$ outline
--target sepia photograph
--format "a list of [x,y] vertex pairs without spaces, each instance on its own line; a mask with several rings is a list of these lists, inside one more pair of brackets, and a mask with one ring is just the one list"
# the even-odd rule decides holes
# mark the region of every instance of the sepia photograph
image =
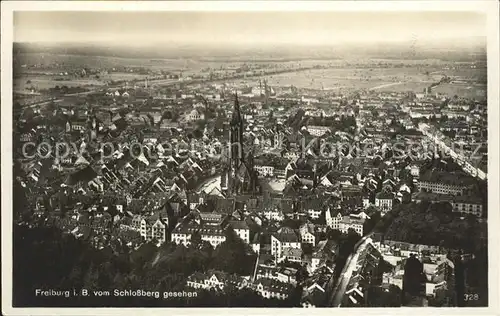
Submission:
[[[286,9],[302,2],[279,2],[270,10],[252,8],[252,2],[239,9],[234,2],[225,11],[212,1],[204,5],[154,4],[106,2],[72,5],[46,2],[32,6],[11,6],[9,19],[2,17],[2,247],[2,275],[9,278],[7,306],[13,315],[17,308],[171,308],[175,307],[262,308],[492,307],[497,305],[497,255],[490,252],[498,241],[497,235],[498,177],[498,92],[498,75],[498,28],[492,33],[491,13],[498,11],[498,2],[464,2],[466,8],[458,11],[453,3],[405,8],[403,0],[377,10],[375,0],[346,10],[337,5],[325,11],[320,3],[309,9]],[[10,67],[6,82],[3,72]]]

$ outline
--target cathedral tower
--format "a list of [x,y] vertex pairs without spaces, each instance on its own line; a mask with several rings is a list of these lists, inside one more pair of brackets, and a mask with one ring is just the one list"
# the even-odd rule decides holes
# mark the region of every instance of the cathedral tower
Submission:
[[239,103],[237,94],[236,94],[234,107],[232,117],[230,124],[229,138],[230,142],[230,166],[233,171],[237,170],[244,161],[243,140],[243,121],[241,115]]

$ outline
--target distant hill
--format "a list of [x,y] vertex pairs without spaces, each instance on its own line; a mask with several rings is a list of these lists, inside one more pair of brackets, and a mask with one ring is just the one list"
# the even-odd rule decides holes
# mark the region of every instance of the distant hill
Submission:
[[101,56],[131,58],[187,58],[216,60],[223,61],[227,60],[234,61],[282,61],[308,59],[331,59],[351,57],[368,58],[403,59],[436,59],[461,61],[466,60],[477,60],[486,56],[486,39],[482,37],[456,39],[445,41],[432,41],[423,39],[416,42],[410,40],[406,42],[362,43],[345,43],[333,45],[326,45],[306,46],[289,44],[273,45],[201,45],[173,43],[162,43],[157,45],[141,46],[119,44],[93,43],[14,43],[13,48],[14,54],[32,53],[44,53],[89,56]]

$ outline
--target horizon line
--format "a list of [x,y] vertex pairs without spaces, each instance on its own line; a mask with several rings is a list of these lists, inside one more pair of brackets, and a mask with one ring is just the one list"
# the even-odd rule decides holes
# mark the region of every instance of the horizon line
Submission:
[[[12,44],[73,44],[90,44],[101,45],[105,44],[109,46],[126,46],[130,47],[148,45],[174,44],[183,45],[199,45],[208,46],[212,45],[239,46],[250,46],[254,45],[269,46],[314,46],[331,47],[340,45],[353,44],[396,44],[412,42],[413,38],[403,39],[391,39],[337,39],[333,42],[328,43],[310,42],[274,41],[235,41],[226,40],[222,41],[204,40],[196,41],[162,40],[137,43],[123,43],[123,41],[111,41],[102,39],[90,40],[64,40],[60,41],[48,40],[13,41]],[[487,41],[487,35],[477,35],[473,36],[461,37],[460,36],[440,38],[419,39],[418,42],[422,44],[435,44],[444,41],[450,42],[451,41],[465,43],[472,39],[479,41]],[[479,44],[476,41],[469,44]]]

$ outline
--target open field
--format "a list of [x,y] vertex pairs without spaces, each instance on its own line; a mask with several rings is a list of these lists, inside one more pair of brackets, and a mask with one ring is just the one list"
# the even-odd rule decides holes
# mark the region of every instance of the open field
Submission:
[[126,58],[116,57],[88,56],[56,54],[34,53],[22,53],[14,56],[15,63],[19,65],[26,64],[37,64],[50,66],[56,64],[63,68],[81,68],[85,67],[98,68],[109,68],[126,66],[131,67],[143,67],[163,69],[179,69],[188,66],[194,66],[188,60],[176,59],[163,59],[159,60],[153,59]]
[[28,77],[19,79],[15,79],[13,82],[13,90],[16,91],[23,92],[32,87],[32,86],[36,88],[36,90],[40,90],[52,88],[56,86],[66,86],[70,87],[85,86],[101,86],[105,84],[104,82],[99,80],[93,79],[70,79],[59,81],[54,80],[54,77],[46,76],[41,77],[36,77],[32,78]]
[[463,68],[455,69],[445,69],[433,72],[432,74],[441,77],[445,75],[454,78],[456,77],[465,80],[482,80],[486,81],[487,75],[487,67],[475,68]]
[[38,90],[48,89],[57,86],[66,86],[70,87],[83,86],[102,86],[111,81],[121,81],[125,80],[129,81],[136,80],[143,80],[148,76],[131,73],[113,73],[101,75],[97,79],[94,74],[87,77],[80,77],[73,75],[59,75],[54,72],[37,72],[38,73],[31,72],[27,72],[22,74],[19,78],[14,79],[13,83],[14,91],[17,91],[21,93],[26,91],[32,87]]
[[[80,68],[87,67],[94,68],[133,67],[142,67],[154,70],[159,70],[177,72],[181,71],[187,75],[199,73],[208,68],[213,70],[237,68],[246,63],[244,62],[226,61],[216,61],[186,58],[155,59],[143,58],[127,58],[104,56],[88,56],[55,54],[30,53],[22,53],[14,56],[15,61],[14,64],[19,66],[28,64],[36,64],[45,66],[42,71],[52,72],[55,64],[59,70]],[[250,62],[263,65],[270,64],[281,64],[285,67],[295,62]],[[316,61],[303,61],[304,66],[312,63]]]
[[[335,59],[327,60],[267,61],[250,61],[220,60],[181,58],[159,59],[69,55],[41,53],[24,53],[15,55],[16,65],[29,64],[38,64],[43,66],[34,70],[27,70],[23,68],[16,68],[23,73],[22,78],[14,82],[14,91],[24,91],[32,85],[39,89],[45,89],[63,85],[70,86],[87,85],[100,86],[109,81],[143,79],[147,76],[131,73],[111,73],[107,75],[101,75],[99,79],[56,75],[62,71],[73,71],[83,67],[100,68],[111,68],[125,65],[129,67],[142,67],[154,70],[169,70],[175,72],[182,72],[185,77],[195,74],[205,73],[209,70],[228,73],[245,64],[252,64],[257,67],[256,71],[274,69],[290,69],[320,65],[335,68],[319,69],[286,73],[262,77],[267,79],[269,85],[276,86],[294,86],[301,88],[337,91],[341,93],[361,89],[369,89],[379,91],[407,91],[420,92],[432,83],[437,82],[445,75],[457,79],[477,81],[483,83],[486,76],[486,68],[467,68],[466,64],[453,70],[454,65],[437,60],[400,60],[368,59],[351,61]],[[458,91],[456,95],[476,95],[475,89],[443,86],[434,91],[439,92]],[[150,84],[171,84],[171,80],[152,82]],[[30,72],[47,73],[47,75],[23,75]],[[247,80],[252,84],[258,84],[258,77]],[[385,68],[376,67],[383,64],[392,65]],[[354,66],[353,62],[367,67]],[[64,77],[61,82],[54,79]],[[31,84],[26,84],[27,80],[31,80]],[[228,82],[240,82],[240,80],[230,81]]]
[[433,71],[440,70],[445,66],[446,62],[435,59],[418,60],[378,59],[365,58],[341,59],[336,58],[324,59],[316,59],[312,58],[308,59],[288,60],[273,59],[265,60],[248,57],[242,59],[237,56],[233,56],[213,58],[208,57],[192,58],[186,58],[182,57],[174,58],[127,58],[107,56],[89,56],[46,53],[19,53],[14,55],[14,64],[19,66],[25,64],[36,64],[54,67],[57,63],[57,67],[61,69],[81,68],[85,67],[96,68],[110,68],[122,66],[135,67],[142,67],[159,70],[183,71],[188,74],[194,73],[198,73],[205,69],[210,68],[213,70],[237,68],[245,64],[262,65],[263,69],[272,68],[282,68],[311,67],[316,65],[329,66],[340,66],[350,68],[346,63],[369,64],[385,64],[392,65],[396,68],[388,68],[385,70],[396,69],[401,65],[408,65],[412,67],[405,69],[417,69],[422,64],[429,65],[426,67]]
[[412,86],[407,83],[416,83],[418,92],[435,81],[433,77],[425,74],[426,70],[415,68],[408,68],[349,68],[319,69],[269,76],[267,78],[269,85],[288,86],[292,85],[298,88],[333,90],[341,92],[345,90],[368,89],[380,90],[383,91],[388,90],[392,91],[399,86],[403,86],[405,90],[412,90]]
[[103,75],[99,75],[99,80],[104,81],[113,81],[132,80],[143,80],[147,77],[149,76],[140,74],[132,73],[108,73],[110,74]]
[[133,79],[142,80],[149,76],[147,75],[135,73],[121,72],[114,72],[106,74],[98,74],[98,79],[95,74],[91,74],[84,78],[80,77],[76,75],[62,75],[60,71],[52,70],[43,71],[29,70],[26,71],[18,72],[15,73],[20,77],[24,77],[28,79],[35,78],[46,78],[50,79],[61,78],[69,80],[82,80],[95,79],[99,81],[135,80]]
[[486,94],[487,86],[483,85],[461,84],[457,84],[445,83],[433,88],[432,91],[435,92],[443,93],[451,97],[455,95],[462,97],[480,100],[486,99]]
[[332,90],[343,91],[341,90],[368,89],[380,91],[406,91],[421,92],[424,88],[429,86],[434,82],[439,81],[445,74],[449,76],[458,76],[465,79],[474,78],[480,78],[484,70],[480,69],[450,70],[441,70],[442,66],[418,67],[375,68],[352,68],[318,69],[270,76],[266,77],[270,85],[285,86],[291,85],[302,88]]

